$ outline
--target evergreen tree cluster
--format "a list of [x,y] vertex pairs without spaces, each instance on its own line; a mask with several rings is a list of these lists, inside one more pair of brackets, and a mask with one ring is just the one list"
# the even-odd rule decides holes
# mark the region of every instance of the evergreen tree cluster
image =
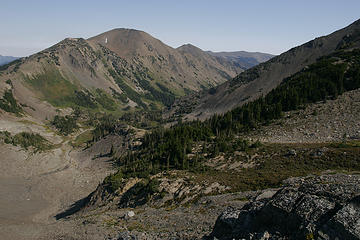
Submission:
[[93,109],[97,107],[96,103],[92,95],[88,90],[84,91],[79,91],[75,90],[74,92],[74,96],[70,96],[70,101],[74,102],[77,106],[80,106],[85,108],[89,108]]
[[153,100],[158,101],[164,104],[165,106],[169,107],[173,104],[175,100],[175,96],[164,86],[163,85],[159,85],[157,86],[162,86],[162,88],[160,88],[165,90],[165,92],[157,90],[146,80],[142,78],[137,76],[137,79],[141,87],[149,92],[150,93],[145,96],[150,100]]
[[123,172],[131,176],[138,176],[145,177],[149,174],[154,174],[160,171],[174,169],[195,169],[199,167],[200,162],[195,158],[188,158],[187,154],[192,153],[192,147],[194,142],[205,141],[210,140],[212,133],[199,121],[189,123],[181,123],[169,129],[158,129],[144,136],[143,143],[140,148],[130,152],[126,155],[116,160]]
[[22,108],[21,107],[17,102],[12,93],[12,90],[6,90],[4,93],[4,94],[3,98],[0,98],[0,109],[1,109],[7,112],[14,113],[18,115],[23,112]]
[[65,135],[65,136],[70,134],[78,127],[76,123],[77,119],[77,117],[75,116],[69,116],[71,115],[64,116],[56,115],[52,121],[51,120],[51,124],[62,134]]
[[45,151],[52,148],[53,145],[38,133],[21,132],[16,134],[12,136],[9,132],[5,131],[0,131],[0,140],[2,140],[7,144],[11,144],[15,146],[19,146],[27,150],[31,147],[33,148],[34,152],[38,152]]
[[93,140],[94,142],[97,141],[103,137],[107,135],[115,132],[118,122],[116,118],[112,115],[110,114],[106,114],[97,119],[93,119],[91,122],[92,125],[95,125],[95,127],[93,131],[92,132],[93,136]]

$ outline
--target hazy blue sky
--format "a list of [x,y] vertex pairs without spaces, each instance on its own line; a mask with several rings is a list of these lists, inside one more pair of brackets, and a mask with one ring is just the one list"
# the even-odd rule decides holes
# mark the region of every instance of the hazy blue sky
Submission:
[[6,55],[23,56],[31,54],[48,47],[67,37],[80,37],[87,38],[114,28],[122,27],[139,29],[147,32],[171,46],[176,47],[186,43],[191,43],[205,50],[222,51],[233,51],[240,50],[265,52],[278,54],[290,48],[310,40],[316,37],[328,34],[347,25],[360,18],[360,0],[255,0],[251,1],[231,0],[140,0],[125,1],[105,0],[97,1],[89,0],[85,1],[77,0],[0,0],[0,55]]

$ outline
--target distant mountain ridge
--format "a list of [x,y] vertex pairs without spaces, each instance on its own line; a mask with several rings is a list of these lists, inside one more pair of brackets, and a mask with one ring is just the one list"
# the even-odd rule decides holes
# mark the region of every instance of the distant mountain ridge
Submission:
[[240,68],[245,70],[253,66],[258,64],[259,63],[255,63],[249,64],[248,61],[249,60],[237,58],[239,59],[233,59],[221,56],[217,56],[207,51],[204,51],[197,47],[191,44],[185,44],[175,49],[177,50],[183,54],[189,54],[193,57],[197,58],[198,59],[202,58],[203,59],[209,58],[209,55],[213,57],[218,62],[222,65],[226,65],[227,69],[231,69],[232,71],[236,71]]
[[254,66],[267,61],[276,55],[268,54],[269,53],[254,52],[238,51],[230,52],[216,52],[208,51],[206,52],[213,56],[226,58],[227,60],[235,62],[242,66],[246,68],[250,68]]
[[19,57],[8,56],[4,56],[0,55],[0,66],[4,65],[13,61],[17,59],[19,59]]

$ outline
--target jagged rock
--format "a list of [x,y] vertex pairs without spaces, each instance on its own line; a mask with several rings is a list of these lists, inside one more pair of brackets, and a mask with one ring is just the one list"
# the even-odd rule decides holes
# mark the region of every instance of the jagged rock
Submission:
[[203,195],[208,195],[214,193],[222,193],[230,189],[230,187],[222,185],[216,182],[212,183],[204,182],[196,182],[188,177],[177,177],[176,170],[169,175],[161,173],[154,176],[150,179],[138,178],[122,179],[120,180],[118,189],[114,191],[109,183],[104,182],[97,187],[97,189],[86,198],[83,205],[79,207],[79,210],[83,209],[92,210],[105,205],[115,208],[135,208],[147,204],[158,207],[168,206],[169,204],[182,205],[193,202]]
[[128,211],[125,216],[125,218],[131,218],[135,216],[135,215],[134,211]]
[[271,189],[266,191],[265,191],[256,197],[256,201],[257,200],[267,199],[273,197],[274,195],[277,191],[278,190]]
[[228,207],[218,218],[209,239],[216,239],[321,239],[360,239],[360,175],[338,175],[326,175],[318,177],[298,178],[293,178],[284,182],[285,186],[279,190],[270,198],[257,197],[251,202],[240,209]]
[[342,235],[344,239],[360,239],[360,195],[351,200],[351,201],[342,208],[331,218],[329,222],[322,227],[321,232],[323,239],[331,239],[331,236]]

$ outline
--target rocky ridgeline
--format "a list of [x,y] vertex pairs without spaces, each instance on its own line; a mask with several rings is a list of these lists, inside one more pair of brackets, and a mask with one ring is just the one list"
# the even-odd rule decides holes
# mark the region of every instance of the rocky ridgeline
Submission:
[[284,187],[277,191],[264,192],[240,209],[229,207],[218,217],[214,228],[208,239],[325,239],[360,239],[360,175],[347,175],[337,174],[335,175],[326,175],[317,177],[297,178],[293,178],[289,179],[284,182]]
[[118,187],[115,191],[110,188],[109,183],[100,184],[96,190],[86,199],[87,203],[84,210],[91,210],[105,205],[109,206],[112,205],[116,208],[135,208],[147,204],[154,207],[165,207],[171,205],[181,205],[188,204],[198,199],[203,196],[214,194],[221,194],[231,189],[218,183],[196,182],[190,176],[177,176],[177,172],[174,171],[167,174],[160,173],[154,176],[150,179],[133,178],[127,179],[123,179],[118,183]]

